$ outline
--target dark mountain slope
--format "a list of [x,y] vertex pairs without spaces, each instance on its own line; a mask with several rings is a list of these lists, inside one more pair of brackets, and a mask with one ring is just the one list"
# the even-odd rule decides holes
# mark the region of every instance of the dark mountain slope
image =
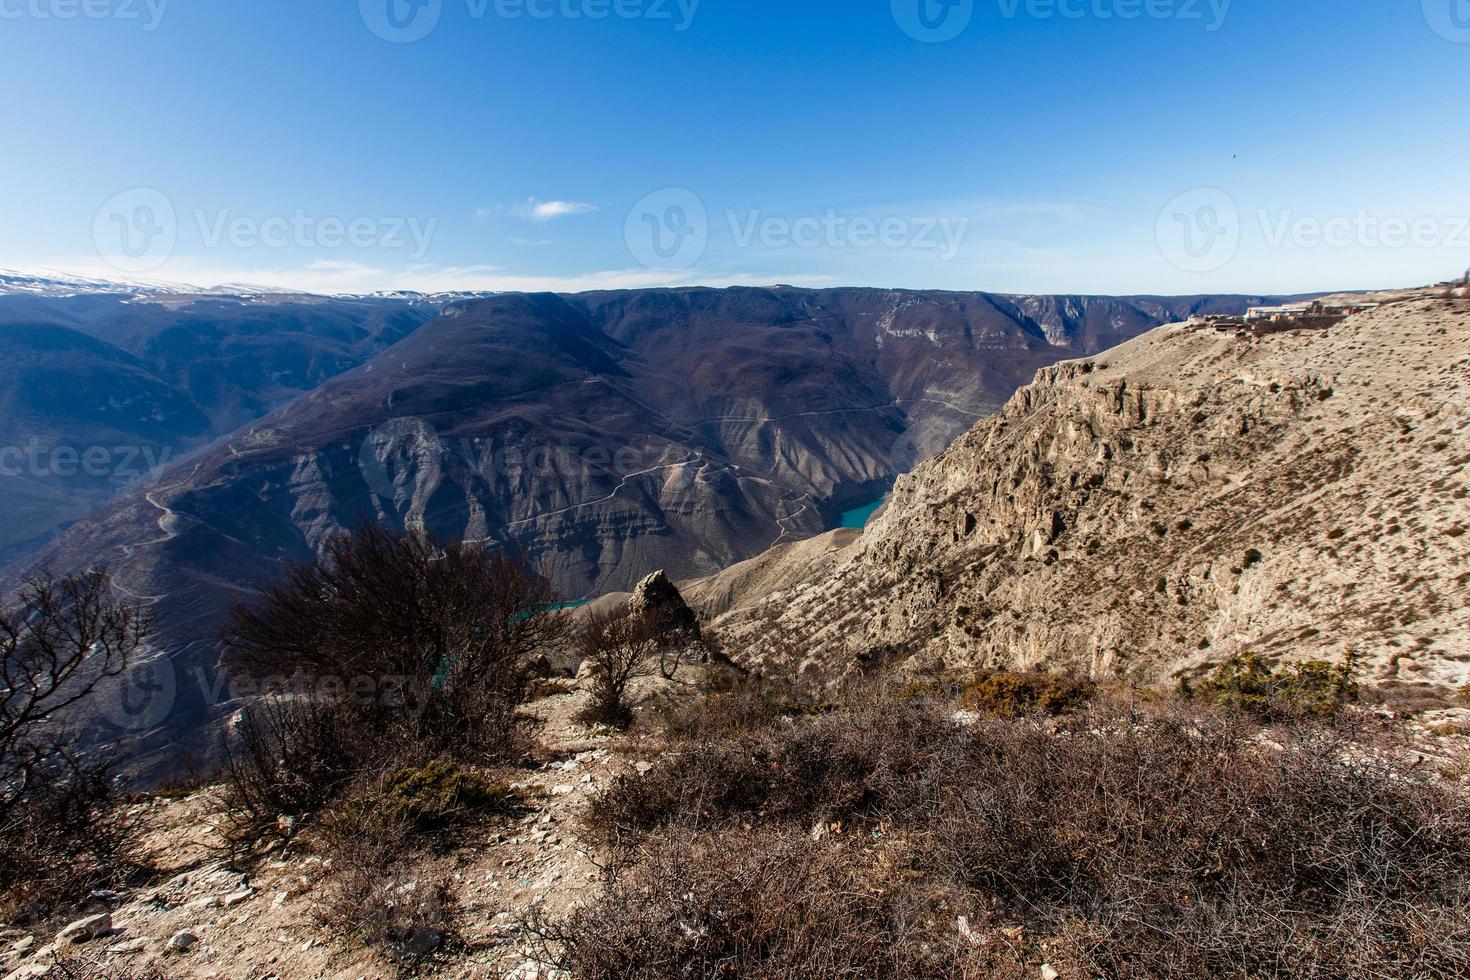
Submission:
[[15,561],[123,489],[156,475],[157,468],[272,410],[387,348],[433,316],[433,309],[397,301],[291,298],[170,296],[150,298],[122,293],[66,296],[0,295],[0,500],[0,564]]

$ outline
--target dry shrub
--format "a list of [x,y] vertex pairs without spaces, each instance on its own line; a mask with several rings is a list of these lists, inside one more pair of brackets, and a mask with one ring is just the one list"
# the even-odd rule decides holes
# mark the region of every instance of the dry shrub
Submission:
[[1007,718],[1016,718],[1034,714],[1059,715],[1082,706],[1096,694],[1096,685],[1090,681],[1059,674],[994,672],[979,675],[963,687],[959,700],[960,706]]
[[36,923],[69,914],[69,908],[93,890],[122,885],[140,876],[144,870],[133,857],[135,823],[127,814],[108,769],[85,764],[63,765],[54,760],[41,781],[0,820],[0,921]]
[[[253,607],[237,607],[225,635],[230,666],[267,682],[267,694],[245,711],[226,745],[227,800],[232,816],[226,835],[233,850],[248,849],[284,815],[298,817],[339,807],[352,787],[401,778],[406,768],[436,760],[469,768],[519,761],[532,750],[534,720],[520,711],[531,695],[536,657],[562,636],[566,620],[552,607],[556,597],[547,582],[512,556],[459,542],[442,542],[422,533],[367,526],[331,542],[324,558],[296,566]],[[464,769],[437,772],[465,792]]]
[[[957,914],[971,917],[980,946],[1016,970],[1048,962],[1067,977],[1470,976],[1470,788],[1437,782],[1366,729],[1306,722],[1273,730],[1270,742],[1248,716],[1173,704],[1104,702],[1060,721],[990,718],[962,727],[911,703],[887,703],[687,747],[645,776],[620,781],[594,803],[589,824],[594,840],[615,844],[611,890],[567,923],[559,937],[572,964],[590,976],[904,976],[893,957],[907,956],[915,933],[892,932],[884,913],[845,914],[824,940],[857,958],[829,961],[757,914],[802,907],[802,877],[816,867],[819,894],[880,895],[906,909],[924,909],[930,947],[945,948]],[[690,835],[671,858],[660,849],[672,827]],[[900,876],[875,875],[875,853],[906,869]],[[821,969],[805,974],[785,965],[814,954]],[[800,858],[784,847],[801,839],[817,848]],[[721,893],[722,882],[742,882],[749,892]],[[702,929],[719,938],[709,954]],[[701,972],[723,962],[729,974]],[[727,920],[736,936],[716,931]]]
[[224,796],[228,818],[222,829],[229,846],[237,852],[248,851],[259,837],[273,833],[281,816],[301,817],[318,811],[339,797],[349,783],[379,765],[380,743],[359,730],[356,714],[347,706],[311,698],[276,699],[268,698],[246,708],[225,743]]
[[651,840],[627,874],[615,876],[603,895],[558,924],[531,923],[545,941],[543,959],[581,980],[724,978],[731,980],[817,980],[860,977],[923,978],[1000,978],[1026,975],[1005,968],[958,934],[953,913],[939,900],[904,887],[905,869],[831,839],[817,842],[803,835],[733,830],[716,836],[677,832]]
[[677,743],[691,743],[713,739],[724,739],[745,732],[772,728],[788,718],[821,713],[822,706],[816,699],[802,696],[786,685],[744,675],[732,668],[716,667],[703,679],[697,698],[671,696],[658,705],[657,714],[662,735]]
[[816,819],[840,821],[863,817],[879,819],[910,807],[925,780],[932,760],[950,736],[950,726],[922,707],[887,702],[845,713],[794,718],[776,728],[748,730],[726,740],[709,739],[691,742],[664,757],[646,776],[622,779],[591,803],[586,821],[591,834],[605,843],[628,841],[661,826],[676,824],[695,826],[760,819],[792,820],[809,825]]
[[591,681],[591,700],[576,718],[585,724],[625,729],[632,725],[634,704],[630,701],[629,688],[638,677],[649,676],[657,669],[656,658],[660,650],[663,632],[654,618],[624,610],[620,612],[595,612],[588,614],[582,627],[575,636],[575,648]]
[[416,850],[416,828],[408,821],[390,821],[382,815],[348,809],[327,825],[326,843],[333,867],[317,918],[335,933],[362,944],[377,947],[399,961],[410,963],[424,960],[454,943],[454,892],[448,879],[434,871],[431,862]]
[[548,583],[513,555],[458,541],[444,542],[417,531],[398,532],[368,524],[329,543],[322,559],[292,567],[282,583],[267,589],[258,605],[237,607],[224,633],[230,666],[258,679],[291,678],[314,696],[356,707],[361,737],[412,746],[418,752],[452,755],[467,762],[494,764],[518,758],[530,748],[529,723],[518,711],[529,697],[536,655],[561,639],[567,619],[554,609],[558,596]]

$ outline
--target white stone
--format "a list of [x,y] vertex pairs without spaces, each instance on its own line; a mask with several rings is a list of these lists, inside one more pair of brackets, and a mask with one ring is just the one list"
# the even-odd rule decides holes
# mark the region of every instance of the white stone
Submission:
[[254,893],[252,889],[246,888],[226,896],[223,900],[224,907],[229,908],[233,908],[247,901],[253,897]]
[[102,913],[78,920],[68,925],[57,934],[57,942],[63,944],[68,943],[77,944],[90,941],[109,932],[112,926],[110,913]]

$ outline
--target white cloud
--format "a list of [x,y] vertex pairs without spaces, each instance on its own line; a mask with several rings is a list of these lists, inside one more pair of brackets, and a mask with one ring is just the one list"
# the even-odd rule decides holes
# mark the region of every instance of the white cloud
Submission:
[[516,217],[543,223],[566,217],[596,212],[600,209],[595,205],[583,202],[560,200],[541,201],[533,197],[512,206],[511,213]]

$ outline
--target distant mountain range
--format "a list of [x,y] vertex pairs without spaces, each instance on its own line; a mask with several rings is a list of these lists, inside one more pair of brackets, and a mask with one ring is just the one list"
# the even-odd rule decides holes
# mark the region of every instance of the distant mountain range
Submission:
[[0,499],[0,563],[13,561],[129,486],[157,475],[160,467],[279,407],[343,371],[363,363],[406,336],[437,314],[437,306],[392,300],[210,295],[200,296],[98,282],[64,295],[57,280],[25,280],[36,289],[17,290],[18,277],[0,278],[0,478],[7,491]]
[[[155,603],[166,648],[184,652],[180,664],[212,670],[216,632],[228,607],[363,518],[424,526],[441,535],[515,546],[527,553],[571,598],[622,590],[657,568],[681,578],[707,575],[783,543],[830,529],[842,510],[880,498],[895,479],[997,409],[1044,365],[1106,349],[1155,327],[1199,313],[1233,313],[1283,297],[1055,297],[856,289],[808,290],[781,287],[501,295],[435,304],[403,298],[98,294],[0,296],[0,340],[8,349],[0,444],[135,445],[173,453],[170,466],[83,517],[122,483],[114,476],[29,474],[11,479],[0,545],[10,550],[9,585],[29,569],[111,566],[120,589]],[[199,719],[184,708],[184,728]]]
[[232,283],[208,287],[162,281],[100,279],[55,272],[39,272],[31,273],[0,269],[0,295],[26,295],[64,298],[91,295],[129,296],[139,300],[158,300],[170,297],[229,297],[237,299],[279,299],[283,297],[398,300],[416,304],[422,303],[442,306],[449,302],[497,295],[492,291],[440,291],[427,293],[409,290],[382,291],[366,294],[333,294],[329,297],[301,293],[270,286]]

